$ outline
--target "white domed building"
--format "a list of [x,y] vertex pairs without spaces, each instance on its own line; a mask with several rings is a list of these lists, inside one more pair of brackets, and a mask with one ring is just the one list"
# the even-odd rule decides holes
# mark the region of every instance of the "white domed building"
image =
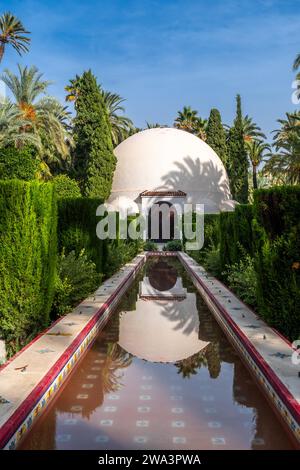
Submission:
[[221,160],[211,147],[199,138],[185,131],[172,128],[152,128],[135,134],[118,145],[114,151],[117,158],[117,164],[112,186],[112,190],[108,203],[115,210],[126,209],[130,214],[142,212],[146,216],[154,204],[166,203],[170,205],[203,204],[205,214],[234,210],[235,202],[231,198],[228,176]]

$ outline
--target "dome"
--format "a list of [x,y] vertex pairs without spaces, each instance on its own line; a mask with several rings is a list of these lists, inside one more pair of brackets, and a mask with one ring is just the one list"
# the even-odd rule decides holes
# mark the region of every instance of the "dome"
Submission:
[[172,128],[152,128],[135,134],[118,145],[114,151],[117,158],[117,164],[112,187],[112,192],[108,202],[112,202],[123,196],[137,203],[141,202],[140,195],[146,191],[157,192],[158,197],[161,194],[180,194],[185,193],[187,203],[204,203],[206,212],[218,212],[222,210],[232,210],[234,206],[230,193],[228,178],[223,163],[213,149],[199,138],[185,131]]

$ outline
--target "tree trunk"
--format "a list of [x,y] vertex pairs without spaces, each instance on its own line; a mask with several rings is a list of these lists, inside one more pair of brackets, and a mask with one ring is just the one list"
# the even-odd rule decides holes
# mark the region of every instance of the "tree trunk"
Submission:
[[257,169],[256,165],[253,165],[253,188],[256,189],[258,188],[257,181]]
[[4,53],[5,46],[3,45],[5,44],[0,44],[0,63],[1,63]]

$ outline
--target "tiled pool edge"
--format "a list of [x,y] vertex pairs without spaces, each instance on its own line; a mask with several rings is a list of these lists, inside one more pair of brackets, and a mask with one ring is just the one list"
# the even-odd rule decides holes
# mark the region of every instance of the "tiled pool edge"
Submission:
[[[214,294],[203,282],[195,270],[195,267],[200,267],[194,260],[184,253],[180,252],[177,256],[192,278],[195,286],[203,298],[224,332],[240,353],[243,360],[257,380],[268,399],[275,409],[293,438],[295,444],[300,450],[300,406],[294,397],[281,381],[274,370],[268,365],[247,336],[241,330],[233,320],[230,315],[217,299]],[[287,341],[283,336],[276,332],[282,339],[283,341]]]
[[[34,422],[42,413],[69,376],[75,365],[85,352],[99,331],[107,321],[112,312],[134,280],[147,259],[146,253],[139,255],[133,260],[125,266],[133,265],[129,272],[125,278],[117,287],[79,333],[53,366],[46,372],[42,380],[37,384],[26,398],[3,425],[0,429],[0,449],[9,450],[17,449],[16,448],[25,435],[31,428]],[[41,333],[31,342],[5,364],[0,368],[0,373],[12,362],[18,357],[34,343],[56,325],[66,318],[62,317]]]

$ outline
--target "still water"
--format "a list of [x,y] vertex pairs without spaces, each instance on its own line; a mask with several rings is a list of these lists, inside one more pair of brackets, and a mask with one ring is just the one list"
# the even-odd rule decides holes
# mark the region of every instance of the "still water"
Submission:
[[131,288],[125,295],[112,317],[67,382],[61,393],[35,425],[23,443],[20,449],[240,449],[289,449],[292,445],[269,405],[195,289],[189,277],[176,259],[151,258]]

